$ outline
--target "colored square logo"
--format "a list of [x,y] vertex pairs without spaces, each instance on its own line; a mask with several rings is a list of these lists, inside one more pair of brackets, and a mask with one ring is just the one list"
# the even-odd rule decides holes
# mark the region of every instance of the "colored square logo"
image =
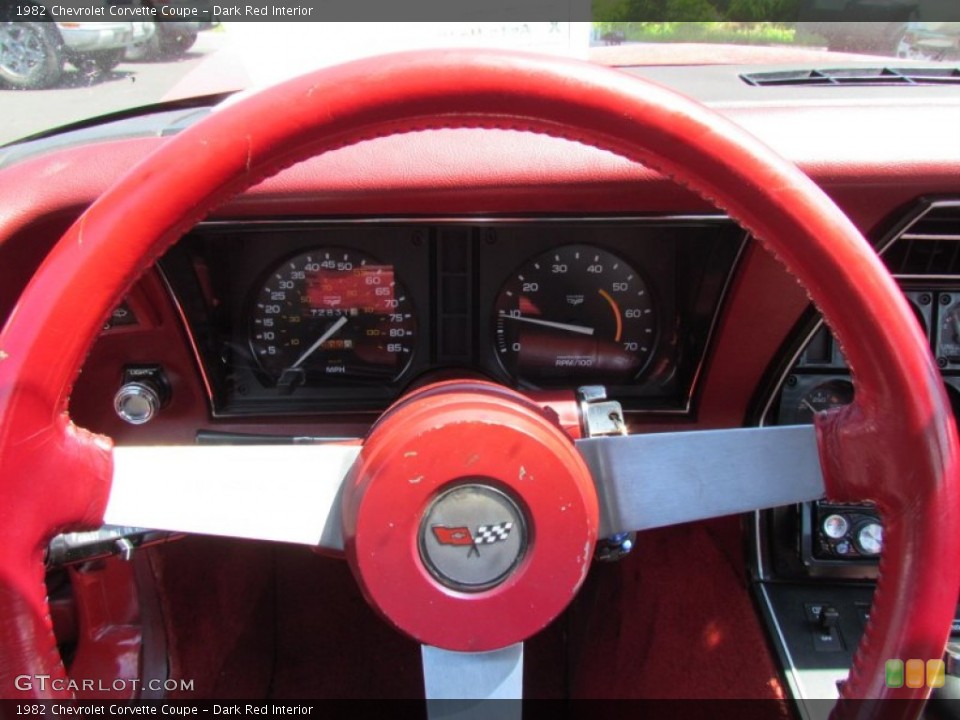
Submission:
[[940,688],[944,686],[945,682],[945,665],[943,660],[928,660],[926,664],[926,682],[928,687],[933,688]]
[[885,670],[885,679],[887,688],[899,688],[903,686],[904,682],[904,664],[902,660],[896,659],[891,659],[886,661]]
[[905,664],[905,683],[908,688],[922,688],[925,684],[925,664],[923,660],[917,659],[908,659]]

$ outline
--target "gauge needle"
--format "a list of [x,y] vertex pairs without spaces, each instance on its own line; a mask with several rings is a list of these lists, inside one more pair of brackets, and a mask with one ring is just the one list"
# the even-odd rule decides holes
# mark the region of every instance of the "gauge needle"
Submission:
[[587,335],[594,335],[594,329],[589,327],[550,321],[517,315],[511,315],[503,314],[504,318],[567,331]]
[[335,335],[347,322],[347,316],[342,316],[322,334],[320,338],[305,351],[289,369],[296,369],[312,354],[325,342]]

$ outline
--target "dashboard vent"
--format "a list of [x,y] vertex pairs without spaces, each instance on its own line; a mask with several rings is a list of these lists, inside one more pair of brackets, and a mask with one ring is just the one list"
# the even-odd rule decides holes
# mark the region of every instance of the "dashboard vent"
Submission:
[[908,225],[883,254],[883,259],[891,273],[897,275],[960,275],[960,200],[935,202]]
[[742,74],[741,78],[749,85],[760,87],[777,86],[830,86],[919,85],[960,85],[960,68],[947,67],[927,68],[916,68],[863,67],[815,70],[777,71]]

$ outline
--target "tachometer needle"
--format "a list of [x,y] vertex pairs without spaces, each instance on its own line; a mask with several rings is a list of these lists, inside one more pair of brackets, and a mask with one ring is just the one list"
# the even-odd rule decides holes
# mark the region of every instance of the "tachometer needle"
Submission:
[[594,328],[589,327],[551,321],[517,315],[503,314],[504,318],[557,329],[587,335],[594,335]]
[[325,342],[335,335],[347,322],[347,316],[341,316],[338,320],[323,333],[320,338],[307,349],[290,367],[291,370],[296,369],[312,354]]

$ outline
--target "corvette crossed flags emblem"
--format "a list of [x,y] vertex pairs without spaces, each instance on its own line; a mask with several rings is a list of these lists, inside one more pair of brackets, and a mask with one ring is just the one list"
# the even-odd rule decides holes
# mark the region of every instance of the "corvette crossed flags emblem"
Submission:
[[513,527],[513,522],[502,522],[497,524],[478,526],[476,533],[472,533],[467,526],[451,527],[440,525],[433,525],[431,529],[438,543],[444,545],[465,546],[469,547],[467,558],[474,554],[480,557],[479,546],[503,541],[507,539]]

